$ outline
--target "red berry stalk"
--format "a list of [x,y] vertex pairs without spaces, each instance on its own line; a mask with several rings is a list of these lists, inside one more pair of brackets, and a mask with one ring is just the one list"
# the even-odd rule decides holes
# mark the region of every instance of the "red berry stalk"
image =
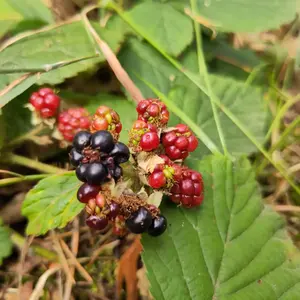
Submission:
[[31,95],[31,96],[29,100],[30,104],[34,107],[35,111],[43,118],[49,118],[55,116],[59,107],[60,103],[60,97],[56,95],[52,89],[50,88],[42,88],[35,92]]
[[58,128],[60,132],[63,136],[66,141],[71,142],[72,142],[74,137],[79,131],[86,130],[89,128],[90,124],[90,119],[89,114],[87,110],[83,108],[71,108],[66,111],[60,113],[58,120]]
[[189,153],[195,151],[198,145],[198,141],[196,137],[192,132],[186,125],[182,124],[175,125],[175,129],[166,133],[162,137],[162,143],[165,149],[166,155],[172,160],[179,160],[179,159],[183,160],[187,157]]
[[97,110],[93,117],[90,127],[90,130],[92,133],[101,130],[105,130],[110,131],[114,138],[117,140],[122,129],[122,125],[120,121],[120,118],[117,112],[110,108],[106,106],[99,106]]

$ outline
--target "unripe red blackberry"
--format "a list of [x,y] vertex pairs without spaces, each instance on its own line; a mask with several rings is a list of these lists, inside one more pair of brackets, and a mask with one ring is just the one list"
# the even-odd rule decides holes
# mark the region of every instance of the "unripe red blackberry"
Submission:
[[154,128],[145,122],[140,120],[136,120],[138,121],[135,121],[132,128],[129,133],[129,146],[132,150],[134,152],[147,151],[152,151],[158,148],[158,147],[160,143],[159,137],[155,128]]
[[136,109],[138,113],[138,119],[144,121],[144,122],[152,124],[158,127],[158,128],[163,127],[167,125],[169,118],[169,113],[165,104],[158,99],[147,99],[139,102],[136,108]]
[[166,133],[162,137],[162,143],[165,149],[166,154],[171,160],[175,160],[184,159],[188,156],[189,153],[195,151],[198,145],[198,141],[196,137],[192,132],[186,125],[182,124],[175,125],[175,129]]
[[163,172],[164,171],[156,171],[149,175],[148,180],[149,185],[153,188],[156,189],[157,189],[161,188],[165,186],[167,182],[166,178]]
[[171,194],[170,198],[174,203],[180,204],[186,207],[192,207],[199,206],[202,202],[204,198],[204,186],[201,174],[199,172],[185,168],[182,172],[181,179],[174,184],[170,190]]
[[58,122],[58,128],[60,132],[66,141],[71,142],[73,141],[75,135],[79,132],[88,129],[90,125],[90,119],[89,114],[85,108],[71,108],[66,111],[64,111],[59,115]]
[[153,171],[148,177],[148,184],[154,189],[161,189],[159,188],[169,189],[171,188],[175,181],[181,178],[181,167],[172,162],[166,155],[160,155],[160,157],[164,159],[164,163],[156,165]]
[[60,103],[60,97],[56,95],[52,89],[50,88],[42,88],[35,92],[31,95],[31,96],[29,100],[30,104],[34,107],[35,111],[43,118],[49,118],[55,116],[59,107]]
[[95,132],[101,130],[105,130],[110,131],[114,138],[115,139],[117,140],[122,129],[122,125],[120,121],[120,118],[117,112],[110,108],[106,106],[99,106],[94,115],[90,126],[90,130],[91,132]]

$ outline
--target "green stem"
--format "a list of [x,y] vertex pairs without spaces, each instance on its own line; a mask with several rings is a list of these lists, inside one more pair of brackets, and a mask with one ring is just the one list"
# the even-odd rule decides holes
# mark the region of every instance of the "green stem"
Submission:
[[18,146],[18,145],[36,135],[41,132],[44,128],[44,126],[45,125],[41,124],[39,126],[33,129],[27,133],[18,137],[17,138],[12,140],[4,146],[6,147],[4,148],[10,148]]
[[50,165],[41,162],[22,156],[21,156],[14,154],[9,154],[6,156],[4,156],[4,161],[7,162],[20,165],[23,166],[40,171],[40,172],[53,174],[54,173],[61,173],[66,171],[66,170]]
[[[286,138],[288,137],[291,132],[300,122],[300,116],[294,120],[284,131],[281,135],[279,140],[273,145],[269,151],[271,155],[275,150],[276,150],[281,147]],[[257,168],[257,174],[259,174],[267,165],[267,161],[265,160],[263,160],[259,166]]]
[[[194,24],[196,39],[197,51],[198,61],[199,75],[201,75],[201,70],[202,70],[205,83],[208,90],[209,97],[213,114],[217,129],[220,141],[225,155],[228,155],[228,152],[225,139],[220,120],[216,107],[215,103],[216,102],[212,100],[216,97],[212,89],[205,60],[203,51],[202,40],[201,28],[199,23],[194,20]],[[195,0],[190,0],[191,4],[192,11],[193,13],[197,10]]]
[[0,187],[11,185],[17,183],[24,181],[37,181],[41,179],[45,178],[49,176],[48,174],[38,174],[36,175],[31,175],[19,177],[9,178],[4,179],[0,180]]
[[[37,245],[31,245],[30,248],[34,253],[35,254],[54,262],[58,261],[58,259],[56,253]],[[11,234],[11,239],[14,245],[21,249],[23,248],[26,242],[25,238],[21,235],[11,229],[10,228]]]
[[266,142],[269,139],[274,129],[279,127],[280,121],[284,116],[287,110],[293,105],[300,100],[298,95],[297,97],[295,97],[286,102],[280,109],[276,115],[269,129],[265,138]]

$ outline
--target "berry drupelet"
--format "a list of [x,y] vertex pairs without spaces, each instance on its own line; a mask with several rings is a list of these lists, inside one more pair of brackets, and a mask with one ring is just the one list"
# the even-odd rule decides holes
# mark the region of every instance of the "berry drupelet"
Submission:
[[42,88],[35,92],[31,95],[31,96],[29,100],[30,104],[34,107],[35,111],[39,114],[41,118],[50,118],[55,116],[59,107],[60,103],[60,97],[56,95],[52,89],[50,88]]
[[58,129],[62,135],[65,140],[69,142],[72,142],[74,137],[77,132],[88,129],[90,125],[90,119],[89,114],[87,110],[83,108],[71,108],[66,111],[61,112],[58,118]]
[[181,159],[183,160],[187,157],[189,153],[195,151],[198,145],[198,141],[196,137],[192,132],[186,125],[182,124],[175,125],[175,129],[166,133],[162,137],[162,143],[165,149],[166,155],[172,160],[177,160]]

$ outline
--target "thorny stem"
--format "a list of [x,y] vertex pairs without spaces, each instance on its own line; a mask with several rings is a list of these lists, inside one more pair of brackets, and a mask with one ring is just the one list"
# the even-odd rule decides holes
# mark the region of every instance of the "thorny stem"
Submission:
[[59,173],[65,172],[66,170],[50,165],[22,156],[14,154],[8,154],[3,157],[2,161],[20,165],[23,166],[34,169],[44,173],[54,174]]

